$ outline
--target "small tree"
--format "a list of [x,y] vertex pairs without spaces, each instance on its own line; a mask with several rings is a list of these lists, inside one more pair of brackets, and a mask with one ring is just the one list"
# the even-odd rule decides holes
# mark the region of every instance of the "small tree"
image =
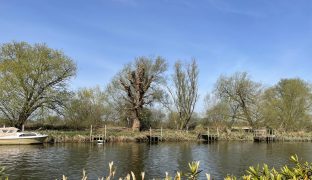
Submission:
[[76,92],[74,97],[71,100],[65,111],[65,118],[68,123],[68,125],[74,128],[79,129],[77,128],[87,127],[91,125],[97,126],[102,124],[105,120],[108,120],[104,117],[106,117],[108,107],[106,95],[99,87],[94,87],[96,88],[86,88],[80,89]]
[[60,112],[60,108],[62,108],[69,94],[67,87],[67,81],[76,74],[76,66],[73,61],[62,52],[48,48],[45,44],[36,44],[32,46],[24,42],[12,42],[14,43],[3,44],[0,48],[0,109],[1,115],[13,125],[20,128],[31,116],[35,114],[38,109],[50,109],[54,111]]
[[169,87],[169,92],[172,98],[175,109],[179,115],[179,119],[177,123],[179,129],[185,129],[188,125],[192,117],[195,107],[197,101],[199,96],[198,93],[198,74],[199,72],[198,67],[195,60],[193,58],[192,63],[188,64],[183,67],[181,63],[182,62],[176,62],[175,65],[175,72],[173,76],[174,90],[171,90]]

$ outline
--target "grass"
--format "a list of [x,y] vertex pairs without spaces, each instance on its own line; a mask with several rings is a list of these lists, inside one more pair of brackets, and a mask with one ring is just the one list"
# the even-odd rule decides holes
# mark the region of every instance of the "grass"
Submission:
[[[136,131],[131,131],[133,130],[129,128],[117,127],[107,127],[107,140],[111,142],[126,142],[147,141],[147,137],[150,133],[150,131],[144,131],[140,132]],[[66,131],[48,130],[46,131],[39,131],[40,133],[49,135],[47,141],[50,142],[90,142],[90,130],[78,131]],[[167,129],[163,129],[161,134],[161,129],[152,129],[152,136],[162,136],[162,140],[165,141],[175,142],[182,141],[197,141],[199,133],[206,134],[205,130],[197,130],[187,131]],[[279,141],[312,141],[312,132],[306,132],[300,131],[298,132],[276,132],[276,139]],[[232,141],[253,141],[253,134],[249,132],[240,131],[232,132],[223,131],[219,131],[219,140]],[[93,131],[93,135],[98,134],[104,135],[104,128],[100,128]],[[211,134],[217,132],[210,131]]]
[[[147,135],[150,135],[150,131],[144,131],[140,132],[134,131],[128,128],[119,128],[113,127],[115,128],[107,128],[107,137],[108,141],[113,142],[128,142],[143,141],[147,141]],[[54,131],[49,130],[47,131],[38,131],[43,134],[46,134],[50,137],[46,140],[49,142],[89,142],[90,136],[90,131]],[[185,131],[180,131],[164,129],[162,135],[162,141],[196,141],[197,139],[198,133],[194,131],[187,132]],[[152,136],[161,136],[161,130],[152,130]],[[93,135],[100,134],[104,135],[104,129],[98,129],[95,131],[93,131]]]

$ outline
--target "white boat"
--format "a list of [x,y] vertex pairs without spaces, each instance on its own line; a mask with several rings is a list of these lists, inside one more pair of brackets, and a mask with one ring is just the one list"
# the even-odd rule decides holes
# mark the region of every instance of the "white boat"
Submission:
[[32,132],[22,132],[18,129],[14,127],[2,127],[4,128],[0,128],[0,145],[3,144],[38,144],[43,143],[43,142],[47,137],[47,135],[43,135],[38,133]]

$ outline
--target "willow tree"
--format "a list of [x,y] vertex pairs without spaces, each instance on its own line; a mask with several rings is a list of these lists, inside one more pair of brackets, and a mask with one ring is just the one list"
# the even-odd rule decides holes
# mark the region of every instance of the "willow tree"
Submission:
[[307,125],[311,125],[312,96],[311,90],[311,85],[301,79],[283,79],[278,82],[278,84],[266,90],[264,95],[263,112],[265,118],[265,122],[269,125],[275,128],[280,128],[286,130],[294,130],[307,127]]
[[10,124],[20,128],[30,117],[38,112],[38,110],[47,109],[58,111],[63,107],[65,101],[69,94],[67,87],[68,80],[76,74],[76,66],[73,61],[62,52],[60,51],[51,49],[44,44],[39,44],[31,45],[25,42],[14,42],[1,45],[0,50],[0,110],[2,117],[9,121]]
[[256,126],[257,121],[261,120],[260,105],[260,97],[262,90],[260,84],[255,82],[251,80],[246,72],[240,73],[242,72],[238,72],[229,77],[221,76],[216,83],[215,92],[222,102],[226,102],[229,106],[232,112],[236,112],[232,115],[233,120],[236,119],[247,121],[249,125],[253,127]]
[[194,112],[195,106],[199,96],[198,93],[198,75],[199,71],[195,59],[193,59],[192,62],[183,66],[181,62],[176,62],[173,77],[173,90],[169,86],[168,89],[173,101],[174,108],[177,112],[179,117],[176,123],[179,129],[185,129],[189,124],[191,120],[192,116]]
[[124,67],[122,71],[116,76],[110,86],[111,90],[109,91],[116,91],[112,94],[114,99],[117,99],[117,102],[122,104],[122,106],[129,116],[132,126],[133,130],[137,130],[142,129],[142,114],[145,106],[150,105],[156,101],[161,99],[163,94],[160,85],[164,82],[163,73],[166,71],[167,67],[166,63],[164,59],[160,57],[154,59],[145,57],[139,57],[132,63]]

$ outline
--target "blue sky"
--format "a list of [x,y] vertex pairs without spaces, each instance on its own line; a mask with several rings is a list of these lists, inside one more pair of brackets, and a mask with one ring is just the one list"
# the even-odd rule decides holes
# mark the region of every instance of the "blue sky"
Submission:
[[254,80],[262,83],[267,86],[273,85],[281,78],[299,77],[311,82],[312,76],[312,1],[308,0],[293,1],[288,0],[178,0],[65,0],[0,0],[0,43],[15,41],[25,41],[31,43],[47,43],[50,47],[62,50],[78,64],[78,75],[71,83],[71,88],[76,89],[80,87],[91,87],[98,85],[104,88],[114,75],[126,64],[139,56],[155,56],[160,55],[167,59],[172,70],[173,61],[196,58],[200,68],[200,93],[202,97],[213,88],[215,82],[221,74],[229,75],[237,71],[247,71]]

